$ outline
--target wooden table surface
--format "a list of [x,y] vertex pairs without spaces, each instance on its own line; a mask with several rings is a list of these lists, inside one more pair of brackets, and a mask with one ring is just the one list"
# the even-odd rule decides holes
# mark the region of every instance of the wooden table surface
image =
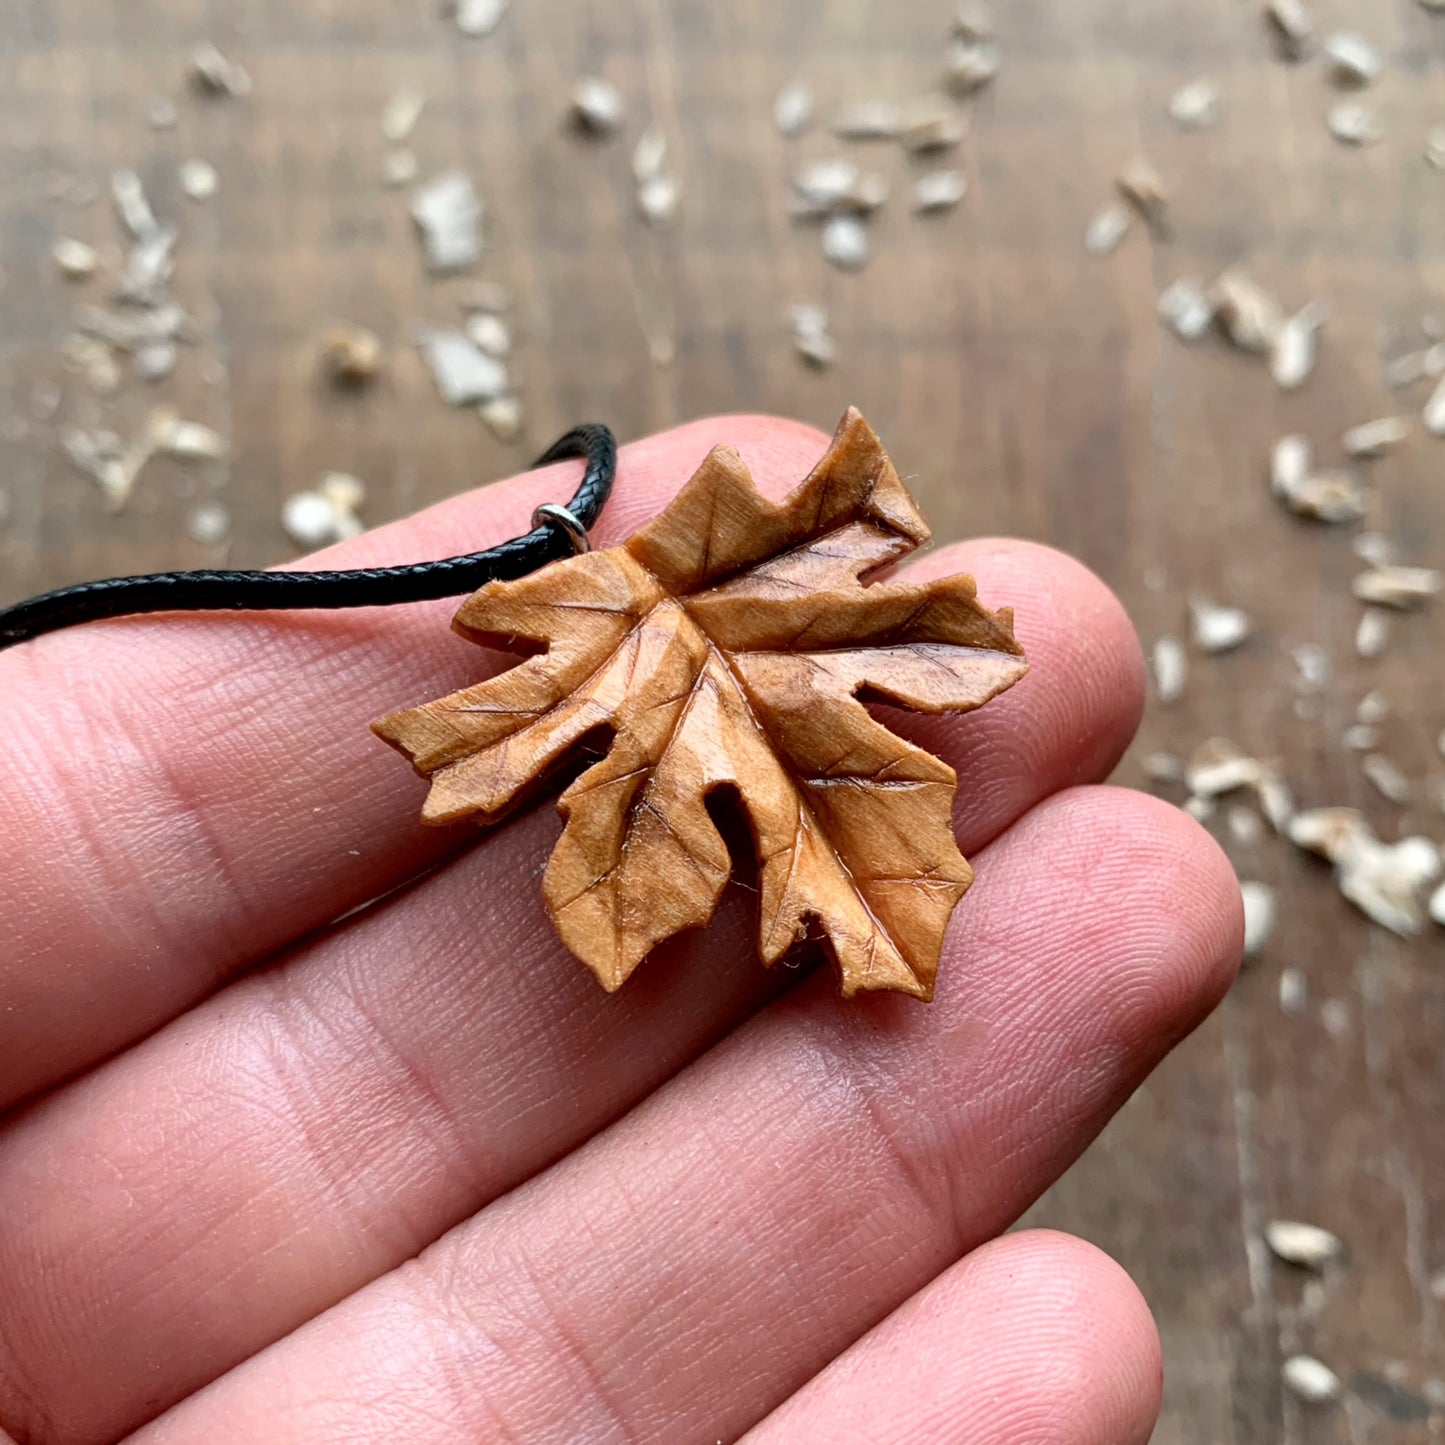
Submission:
[[[1390,62],[1374,94],[1387,135],[1374,149],[1345,150],[1323,126],[1333,94],[1320,63],[1288,68],[1273,58],[1254,4],[1235,0],[999,0],[1003,74],[974,107],[974,133],[960,152],[971,190],[956,214],[926,221],[908,213],[903,156],[870,150],[896,182],[866,271],[844,276],[822,263],[816,233],[786,220],[783,180],[797,160],[835,150],[823,131],[785,143],[769,120],[778,86],[803,74],[823,103],[917,94],[934,80],[948,6],[790,0],[519,0],[494,37],[464,41],[431,3],[24,0],[0,41],[0,508],[0,602],[82,577],[175,566],[268,564],[293,554],[279,524],[282,498],[330,468],[362,476],[373,523],[513,469],[575,419],[609,419],[626,439],[709,411],[768,410],[831,426],[848,401],[866,410],[943,538],[1004,530],[1075,551],[1121,591],[1146,640],[1184,628],[1184,597],[1198,590],[1249,608],[1259,632],[1239,654],[1196,660],[1184,701],[1151,712],[1123,780],[1149,748],[1185,752],[1213,733],[1280,760],[1304,804],[1357,804],[1382,831],[1444,832],[1434,738],[1445,723],[1440,611],[1402,623],[1384,659],[1355,659],[1350,535],[1285,516],[1264,483],[1269,444],[1286,429],[1306,431],[1329,457],[1346,425],[1423,402],[1384,389],[1380,348],[1416,345],[1432,304],[1445,308],[1445,178],[1422,160],[1428,130],[1445,119],[1445,23],[1410,0],[1316,0],[1321,24],[1361,27]],[[1125,1262],[1156,1309],[1168,1354],[1165,1445],[1382,1444],[1445,1440],[1440,1325],[1445,1264],[1445,933],[1403,943],[1370,926],[1331,890],[1325,872],[1278,841],[1226,839],[1242,873],[1278,887],[1280,928],[1215,1017],[1171,1059],[1032,1217],[1085,1234]],[[425,174],[459,164],[475,177],[488,205],[485,275],[513,287],[526,436],[503,447],[468,413],[443,408],[408,344],[418,322],[456,320],[461,285],[424,276],[401,193],[381,186],[380,110],[402,83],[428,94],[415,143]],[[56,277],[47,249],[63,233],[115,251],[119,235],[102,187],[120,166],[137,167],[163,216],[180,217],[177,294],[203,327],[170,380],[98,400],[60,358],[77,289]],[[1178,274],[1208,277],[1237,261],[1294,307],[1316,297],[1330,308],[1317,375],[1295,396],[1216,339],[1185,347],[1155,322],[1156,293]],[[128,509],[112,515],[59,449],[65,426],[108,422],[127,435],[161,399],[232,438],[231,458],[201,471],[155,461]],[[666,134],[685,199],[675,228],[651,232],[634,213],[625,140],[587,146],[560,124],[571,79],[594,70],[613,78],[629,101],[629,138],[651,117]],[[1445,562],[1445,445],[1417,433],[1374,470],[1381,497],[1372,520],[1410,561]],[[1175,189],[1171,239],[1135,232],[1106,260],[1085,255],[1082,234],[1121,165],[1143,152]],[[1384,803],[1340,740],[1363,693],[1378,687],[1393,704],[1384,746],[1417,784],[1413,809]],[[392,352],[387,378],[368,393],[342,397],[317,377],[317,338],[338,318],[374,327]],[[1314,1284],[1268,1261],[1258,1233],[1275,1216],[1326,1224],[1347,1242],[1346,1264]],[[1280,1390],[1280,1359],[1302,1348],[1332,1363],[1351,1388],[1343,1409],[1308,1414]],[[187,55],[205,38],[245,61],[256,81],[250,100],[197,100],[183,85]],[[828,305],[841,355],[834,370],[811,372],[791,352],[785,310],[800,299]],[[1165,119],[1170,92],[1200,74],[1222,88],[1218,127],[1184,135]],[[207,205],[177,195],[176,163],[194,154],[217,165],[221,194]],[[228,547],[189,540],[186,516],[211,495],[232,514]],[[1290,650],[1318,646],[1332,673],[1317,692],[1303,689]],[[1279,1003],[1282,970],[1300,970],[1308,995],[1293,1013]],[[175,129],[150,129],[147,104],[165,94],[180,105]]]

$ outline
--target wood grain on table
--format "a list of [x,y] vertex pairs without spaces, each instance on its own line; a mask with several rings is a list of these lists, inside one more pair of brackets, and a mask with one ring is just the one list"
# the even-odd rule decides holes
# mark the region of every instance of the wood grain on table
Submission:
[[[365,0],[221,7],[202,0],[21,0],[0,39],[0,484],[0,603],[84,577],[181,566],[270,564],[293,554],[279,525],[282,498],[333,468],[363,477],[373,524],[513,469],[577,419],[608,419],[626,440],[705,412],[770,410],[830,426],[850,401],[876,426],[942,539],[1001,531],[1044,539],[1080,555],[1120,591],[1147,640],[1184,629],[1184,597],[1195,591],[1247,607],[1259,632],[1238,655],[1196,660],[1183,702],[1152,710],[1122,780],[1138,783],[1144,750],[1185,752],[1214,733],[1282,763],[1303,803],[1362,806],[1382,832],[1442,833],[1434,739],[1445,722],[1439,613],[1402,622],[1382,660],[1355,659],[1349,531],[1306,527],[1282,512],[1264,484],[1269,445],[1284,431],[1306,431],[1329,458],[1345,426],[1424,401],[1384,389],[1380,347],[1420,345],[1422,317],[1445,302],[1445,177],[1423,161],[1427,133],[1445,118],[1445,22],[1410,0],[1318,0],[1319,25],[1361,28],[1390,60],[1374,91],[1386,139],[1347,151],[1324,128],[1334,93],[1319,62],[1290,68],[1274,58],[1254,5],[1236,0],[998,0],[1004,71],[973,105],[974,133],[959,153],[970,191],[956,213],[921,219],[906,204],[911,164],[887,146],[868,149],[896,191],[874,228],[875,260],[858,276],[827,269],[814,231],[786,220],[783,182],[798,160],[835,151],[822,129],[787,143],[771,127],[773,95],[801,74],[823,105],[918,93],[935,78],[946,4],[520,0],[492,38],[463,42],[433,6]],[[1445,942],[1394,940],[1351,912],[1312,863],[1270,838],[1228,845],[1242,874],[1278,887],[1280,929],[1215,1017],[1170,1060],[1031,1218],[1090,1237],[1129,1267],[1157,1312],[1168,1360],[1162,1445],[1404,1445],[1445,1439],[1445,1414],[1424,1404],[1445,1374],[1439,1332],[1445,1249]],[[469,413],[444,409],[409,344],[418,323],[455,321],[464,283],[426,278],[401,193],[381,186],[381,107],[404,83],[428,94],[415,142],[424,174],[461,165],[488,203],[485,275],[513,288],[525,437],[504,447]],[[118,247],[104,184],[117,167],[136,166],[162,214],[181,219],[176,293],[202,324],[171,380],[98,402],[60,358],[78,288],[59,279],[47,253],[58,234]],[[1155,296],[1176,275],[1212,276],[1237,261],[1294,307],[1316,297],[1330,307],[1318,372],[1298,395],[1278,393],[1260,364],[1212,340],[1185,347],[1154,320]],[[232,438],[231,458],[200,470],[157,459],[125,512],[110,514],[58,445],[65,426],[106,423],[129,435],[161,399]],[[1445,447],[1420,432],[1373,470],[1381,495],[1372,523],[1421,564],[1445,561]],[[1081,238],[1121,166],[1142,152],[1174,188],[1169,240],[1135,229],[1112,258],[1087,257]],[[1384,746],[1414,780],[1420,802],[1403,813],[1373,793],[1340,740],[1362,694],[1379,687],[1393,703]],[[684,201],[674,229],[648,230],[634,211],[629,145],[648,119],[665,132]],[[318,339],[338,319],[373,327],[388,344],[388,374],[371,391],[342,396],[317,373]],[[1269,1262],[1257,1236],[1275,1216],[1326,1224],[1347,1242],[1348,1262],[1320,1285]],[[625,138],[584,144],[562,124],[571,81],[590,71],[615,80],[630,107]],[[1302,1349],[1329,1361],[1352,1388],[1343,1410],[1308,1414],[1280,1391],[1280,1359]],[[255,76],[251,99],[202,101],[185,91],[187,54],[213,39]],[[788,304],[826,303],[841,354],[832,371],[810,372],[790,350]],[[1221,86],[1218,127],[1185,135],[1164,114],[1170,93],[1201,74]],[[176,165],[195,154],[219,168],[220,195],[203,205],[178,195]],[[228,547],[189,540],[186,516],[206,496],[231,512]],[[1332,675],[1320,691],[1302,690],[1290,649],[1322,647]],[[1281,970],[1300,970],[1309,993],[1293,1014],[1278,1002]],[[162,94],[177,98],[178,126],[155,132],[146,110]]]

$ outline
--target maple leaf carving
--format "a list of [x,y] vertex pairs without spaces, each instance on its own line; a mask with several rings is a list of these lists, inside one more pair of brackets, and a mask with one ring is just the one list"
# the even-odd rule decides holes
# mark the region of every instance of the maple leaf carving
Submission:
[[770,966],[807,935],[825,939],[840,969],[843,993],[887,988],[930,999],[945,927],[973,876],[951,832],[954,770],[877,722],[864,703],[875,699],[930,713],[972,710],[1010,686],[1027,671],[1008,608],[993,613],[978,602],[973,579],[957,575],[919,585],[864,579],[929,540],[929,531],[871,428],[851,409],[818,467],[779,505],[762,497],[735,450],[716,448],[666,510],[624,545],[553,563],[521,580],[490,583],[461,605],[454,624],[463,637],[529,657],[486,683],[379,721],[374,728],[432,781],[423,816],[428,823],[498,819],[525,801],[582,747],[606,748],[557,802],[566,824],[544,874],[544,898],[564,942],[613,991],[660,941],[710,921],[731,871],[730,853],[707,808],[710,793],[732,790],[750,827],[757,858],[761,960]]

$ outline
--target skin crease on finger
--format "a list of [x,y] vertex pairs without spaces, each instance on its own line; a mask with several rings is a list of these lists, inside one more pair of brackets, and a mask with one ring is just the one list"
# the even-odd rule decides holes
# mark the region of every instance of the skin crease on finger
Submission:
[[[536,895],[535,880],[558,824],[547,808],[525,818],[388,905],[227,992],[151,1042],[33,1109],[0,1139],[0,1213],[12,1221],[12,1249],[0,1238],[0,1313],[11,1307],[10,1375],[27,1382],[0,1406],[0,1419],[51,1415],[42,1402],[65,1399],[64,1429],[50,1416],[55,1438],[85,1440],[194,1388],[435,1239],[444,1229],[587,1138],[762,1002],[778,981],[755,967],[752,904],[736,895],[720,924],[653,963],[617,997],[607,999],[557,945]],[[1019,628],[1037,669],[1019,688],[959,724],[909,718],[965,777],[957,813],[962,844],[971,852],[1048,792],[1109,770],[1134,729],[1141,691],[1138,649],[1118,604],[1081,566],[1043,547],[986,542],[938,552],[918,563],[918,575],[975,567],[991,591],[1025,602]]]
[[[0,916],[6,920],[6,947],[0,950],[0,1109],[147,1034],[215,990],[231,975],[423,870],[458,846],[457,834],[421,828],[415,781],[368,731],[370,722],[389,708],[443,694],[480,677],[486,655],[448,633],[454,601],[344,612],[140,618],[86,625],[0,653],[0,726],[10,764],[0,798]],[[596,532],[597,546],[617,543],[658,510],[718,442],[738,444],[764,490],[780,496],[806,474],[827,446],[825,434],[797,423],[765,417],[719,417],[623,447],[617,485]],[[569,497],[581,469],[571,462],[459,497],[296,564],[325,569],[447,556],[527,531],[535,504]]]
[[407,1267],[371,1285],[139,1433],[136,1445],[242,1444],[263,1428],[270,1445],[297,1445],[319,1438],[445,1445],[458,1438],[631,1441],[732,1437],[755,1423],[952,1262],[1005,1229],[1076,1156],[1153,1066],[1220,998],[1238,964],[1243,916],[1232,871],[1215,844],[1176,809],[1134,793],[1086,788],[1043,803],[981,855],[970,929],[951,933],[947,983],[930,1009],[887,998],[841,1008],[824,978],[810,980],[749,1022],[605,1134],[447,1236]]
[[1145,1445],[1154,1426],[1163,1389],[1160,1344],[1150,1311],[1129,1276],[1112,1259],[1080,1240],[1045,1230],[1000,1237],[952,1267],[816,1376],[746,1437],[742,1445],[788,1445],[800,1439],[868,1441],[868,1445]]

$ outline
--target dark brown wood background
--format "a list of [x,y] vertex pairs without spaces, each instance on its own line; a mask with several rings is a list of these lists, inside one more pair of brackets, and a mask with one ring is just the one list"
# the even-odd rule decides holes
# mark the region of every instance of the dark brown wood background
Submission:
[[[857,277],[833,273],[783,211],[784,178],[797,159],[833,151],[822,132],[785,144],[769,120],[780,83],[803,74],[824,103],[915,94],[934,80],[948,5],[802,0],[521,0],[490,40],[463,41],[429,1],[12,0],[0,36],[0,473],[0,602],[91,575],[213,563],[264,565],[292,554],[278,524],[282,497],[332,468],[364,477],[374,523],[514,468],[575,419],[607,418],[628,438],[710,411],[769,410],[830,426],[848,401],[864,407],[943,537],[1000,530],[1048,540],[1085,558],[1125,597],[1146,640],[1182,628],[1185,593],[1198,588],[1250,608],[1261,632],[1240,655],[1197,662],[1184,703],[1150,713],[1141,747],[1187,750],[1213,733],[1283,761],[1304,802],[1362,805],[1381,829],[1445,830],[1433,804],[1403,818],[1371,792],[1339,740],[1365,690],[1382,687],[1395,707],[1385,746],[1426,793],[1443,770],[1432,741],[1445,722],[1439,620],[1411,620],[1379,663],[1354,660],[1349,536],[1296,525],[1267,496],[1264,459],[1275,435],[1306,429],[1327,453],[1344,426],[1397,408],[1380,381],[1380,346],[1415,344],[1432,303],[1445,308],[1445,178],[1422,161],[1426,132],[1445,117],[1445,23],[1409,0],[1317,0],[1321,23],[1363,28],[1391,62],[1375,93],[1388,135],[1373,151],[1344,151],[1323,128],[1331,93],[1320,64],[1290,69],[1273,59],[1252,0],[998,0],[1005,65],[961,154],[972,188],[958,213],[924,222],[897,195],[875,228],[877,260]],[[1279,886],[1281,929],[1214,1019],[1172,1059],[1033,1217],[1089,1236],[1127,1264],[1157,1310],[1168,1356],[1165,1445],[1416,1442],[1445,1440],[1439,1323],[1445,1243],[1445,943],[1393,941],[1349,911],[1317,868],[1271,840],[1232,848],[1242,873]],[[404,82],[429,95],[415,142],[425,173],[459,163],[475,176],[488,205],[486,274],[514,288],[527,436],[511,448],[439,403],[407,344],[418,321],[455,319],[458,287],[424,278],[401,194],[380,186],[382,104]],[[171,381],[99,404],[59,358],[76,289],[57,279],[47,249],[61,233],[116,247],[104,180],[119,165],[139,168],[161,213],[182,219],[177,292],[205,326]],[[1177,274],[1209,275],[1238,260],[1294,305],[1316,296],[1331,307],[1319,372],[1299,396],[1277,394],[1260,367],[1214,342],[1185,348],[1154,321],[1155,294]],[[109,418],[127,433],[163,398],[233,438],[232,459],[200,473],[156,461],[127,512],[112,516],[58,448],[65,425]],[[1412,561],[1445,561],[1445,444],[1420,436],[1379,467],[1378,525]],[[1086,257],[1081,234],[1120,165],[1145,152],[1177,190],[1171,242],[1133,234],[1112,259]],[[676,229],[651,233],[636,218],[627,170],[630,140],[649,116],[665,130],[685,197]],[[337,318],[373,326],[393,350],[389,377],[369,394],[341,398],[317,379],[316,339]],[[1327,1224],[1348,1242],[1348,1263],[1317,1285],[1269,1263],[1258,1229],[1278,1215]],[[629,142],[582,146],[560,124],[570,80],[588,70],[608,74],[629,99]],[[1278,1363],[1297,1348],[1320,1354],[1352,1387],[1343,1409],[1310,1415],[1280,1393]],[[254,73],[252,100],[202,102],[184,92],[185,57],[212,38]],[[804,298],[830,306],[842,359],[830,373],[808,372],[790,351],[785,309]],[[1164,118],[1167,96],[1197,74],[1221,84],[1224,114],[1212,132],[1181,135]],[[188,509],[214,493],[233,513],[231,546],[208,549],[185,536]],[[177,197],[176,162],[193,154],[218,166],[222,192],[207,206]],[[1334,668],[1328,686],[1300,701],[1290,647],[1319,644]],[[1286,1014],[1277,997],[1283,967],[1307,977],[1304,1009]],[[179,100],[177,129],[152,132],[146,105],[160,94]],[[877,157],[902,186],[909,168],[885,148]]]

